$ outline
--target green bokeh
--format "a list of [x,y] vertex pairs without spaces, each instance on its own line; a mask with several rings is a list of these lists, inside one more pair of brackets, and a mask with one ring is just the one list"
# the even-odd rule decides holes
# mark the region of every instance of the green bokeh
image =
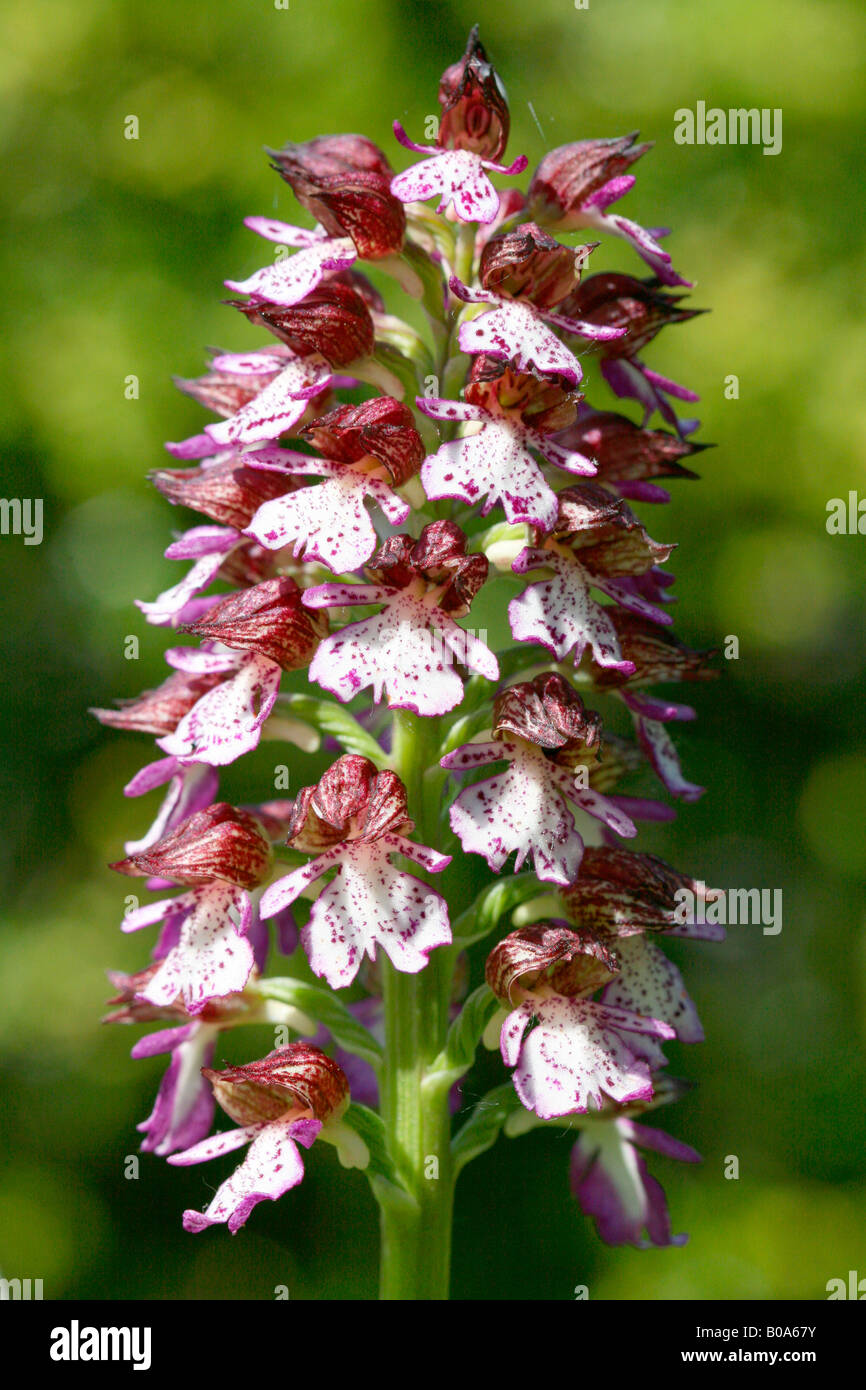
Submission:
[[[647,354],[653,366],[701,392],[702,437],[721,446],[701,458],[702,483],[679,485],[670,508],[644,508],[653,536],[677,540],[677,631],[698,646],[740,638],[720,682],[696,691],[699,718],[680,738],[687,775],[710,790],[642,843],[712,883],[783,889],[783,932],[734,927],[726,947],[675,944],[708,1033],[705,1046],[670,1048],[675,1071],[699,1083],[663,1120],[706,1157],[702,1168],[654,1162],[687,1247],[646,1253],[602,1247],[567,1196],[567,1146],[554,1134],[502,1142],[460,1180],[453,1289],[460,1298],[568,1298],[584,1283],[593,1298],[822,1298],[828,1279],[866,1268],[864,997],[864,538],[826,533],[827,501],[866,488],[862,177],[866,13],[856,0],[595,0],[583,11],[566,1],[291,0],[286,10],[266,0],[41,0],[8,0],[0,13],[0,148],[3,495],[45,498],[44,544],[0,538],[3,669],[0,770],[4,883],[0,979],[4,1166],[0,1178],[0,1268],[7,1277],[43,1277],[47,1297],[268,1298],[283,1284],[294,1299],[374,1296],[377,1224],[365,1182],[316,1150],[301,1190],[255,1214],[242,1234],[183,1235],[180,1210],[202,1202],[214,1177],[142,1155],[137,1178],[125,1176],[164,1063],[128,1060],[133,1030],[99,1030],[107,968],[139,968],[145,946],[117,932],[125,890],[104,866],[147,823],[150,804],[123,800],[121,786],[150,753],[148,741],[103,732],[85,711],[158,682],[165,639],[131,605],[177,577],[160,553],[177,520],[145,480],[165,458],[160,444],[200,429],[201,411],[171,388],[170,374],[195,375],[208,345],[242,349],[261,338],[220,303],[225,277],[247,275],[262,261],[245,214],[296,215],[290,192],[269,170],[261,147],[332,131],[362,130],[405,164],[389,133],[395,116],[417,137],[436,106],[436,81],[476,20],[510,92],[513,156],[575,139],[638,130],[656,144],[622,210],[647,225],[671,225],[670,251],[712,314],[664,335]],[[673,112],[696,103],[783,109],[783,153],[766,158],[759,147],[676,146]],[[605,242],[603,264],[642,273],[628,247]],[[123,658],[128,634],[140,639],[139,659]],[[139,118],[139,140],[123,138],[128,116]],[[250,795],[229,768],[224,790]],[[727,1156],[739,1158],[739,1178],[725,1178]]]

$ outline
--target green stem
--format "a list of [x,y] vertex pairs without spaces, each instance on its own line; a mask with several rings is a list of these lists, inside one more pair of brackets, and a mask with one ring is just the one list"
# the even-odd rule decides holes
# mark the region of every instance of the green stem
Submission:
[[[382,968],[386,1032],[385,1059],[382,1074],[382,1114],[390,1149],[414,1203],[382,1203],[381,1298],[388,1300],[443,1300],[448,1298],[453,1192],[448,1095],[440,1086],[424,1086],[428,1066],[445,1044],[453,968],[453,952],[446,948],[434,952],[427,967],[415,976],[397,971],[384,959]],[[424,773],[434,759],[440,737],[439,720],[396,711],[391,762],[406,786],[410,811],[416,823],[420,842],[436,846],[438,801],[425,794]]]

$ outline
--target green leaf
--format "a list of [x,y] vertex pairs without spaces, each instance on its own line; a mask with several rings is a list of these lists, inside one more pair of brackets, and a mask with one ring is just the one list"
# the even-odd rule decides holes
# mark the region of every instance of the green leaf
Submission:
[[376,1112],[358,1103],[351,1103],[341,1119],[341,1124],[354,1131],[365,1144],[370,1156],[369,1165],[364,1170],[370,1180],[380,1179],[403,1192],[408,1196],[388,1148],[384,1123]]
[[449,1086],[466,1072],[473,1064],[477,1048],[487,1024],[498,1006],[498,1001],[488,985],[483,984],[470,995],[449,1030],[445,1047],[432,1064],[424,1084],[442,1078],[442,1084]]
[[322,732],[330,735],[338,740],[346,751],[368,757],[381,771],[388,766],[388,756],[378,743],[345,707],[307,694],[299,693],[283,696],[284,700],[300,718],[313,725]]
[[432,319],[444,321],[446,313],[445,306],[445,281],[440,267],[434,262],[423,248],[410,240],[406,240],[402,254],[403,259],[417,276],[423,288],[422,300],[425,309]]
[[463,948],[483,938],[494,928],[502,917],[523,903],[543,891],[535,874],[520,874],[501,878],[481,891],[471,906],[462,913],[453,924],[454,943]]
[[509,1115],[519,1108],[521,1104],[510,1081],[491,1091],[476,1104],[468,1119],[452,1140],[452,1153],[456,1175],[471,1160],[492,1147],[499,1135]]
[[337,1045],[377,1067],[382,1063],[383,1051],[377,1040],[351,1013],[347,1007],[335,994],[321,987],[287,977],[260,979],[254,988],[260,995],[293,1005],[327,1028]]

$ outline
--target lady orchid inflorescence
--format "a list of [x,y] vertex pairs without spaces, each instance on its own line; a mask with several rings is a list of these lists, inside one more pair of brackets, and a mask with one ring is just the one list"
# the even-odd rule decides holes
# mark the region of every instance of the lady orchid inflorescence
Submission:
[[[363,135],[323,136],[271,153],[312,227],[252,216],[246,226],[276,251],[272,262],[226,284],[263,343],[245,352],[215,352],[204,375],[178,384],[215,417],[190,439],[167,445],[173,464],[152,474],[162,495],[200,517],[165,552],[188,569],[169,590],[139,605],[147,621],[188,639],[166,650],[167,676],[159,687],[97,714],[104,724],[153,736],[155,754],[126,787],[127,796],[165,789],[154,823],[114,867],[160,895],[125,914],[123,931],[157,930],[149,964],[133,975],[115,975],[114,1022],[162,1024],[132,1051],[170,1059],[141,1147],[183,1167],[250,1147],[204,1209],[184,1212],[185,1229],[244,1225],[259,1201],[278,1198],[303,1178],[302,1150],[323,1139],[368,1175],[383,1216],[382,1296],[445,1298],[454,1178],[470,1158],[535,1126],[571,1131],[571,1189],[608,1243],[679,1244],[644,1151],[696,1162],[696,1152],[642,1120],[685,1088],[667,1074],[666,1043],[701,1041],[702,1027],[664,938],[719,937],[719,929],[678,912],[679,889],[706,898],[704,886],[633,846],[640,822],[670,819],[669,802],[633,794],[631,780],[654,774],[670,797],[689,801],[702,793],[682,772],[671,731],[695,712],[654,687],[709,678],[708,654],[688,649],[670,633],[670,543],[653,539],[631,504],[663,503],[699,446],[674,403],[698,399],[643,361],[657,332],[700,311],[681,306],[685,286],[658,238],[612,208],[636,183],[631,168],[650,148],[635,136],[584,140],[550,151],[520,192],[525,156],[506,161],[510,116],[504,90],[474,30],[463,57],[442,74],[437,139],[417,145],[396,121],[396,140],[418,158],[402,173]],[[267,742],[288,762],[288,797],[252,778],[244,806],[220,800],[220,771]],[[222,1032],[262,1024],[280,1030],[277,1048],[242,1065],[211,1069]],[[625,238],[651,270],[642,277],[595,269],[601,241],[575,242],[574,233]],[[502,1082],[486,1095],[460,1087],[482,1041],[501,1053]],[[602,378],[633,414],[588,404],[583,378]],[[216,1103],[239,1127],[212,1133]],[[378,286],[390,276],[395,303],[387,307]]]

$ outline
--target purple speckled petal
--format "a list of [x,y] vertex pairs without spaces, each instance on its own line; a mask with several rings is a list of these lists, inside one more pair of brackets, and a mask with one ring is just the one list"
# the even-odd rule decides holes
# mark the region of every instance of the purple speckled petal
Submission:
[[229,418],[206,427],[206,431],[218,445],[244,444],[273,440],[295,426],[303,417],[308,399],[324,389],[330,382],[330,370],[324,362],[316,364],[304,359],[290,361],[286,366],[281,358],[279,374],[250,401]]
[[[314,902],[310,918],[300,935],[314,973],[325,978],[332,988],[342,988],[353,982],[365,954],[375,959],[377,946],[381,946],[397,970],[415,974],[426,966],[429,951],[452,941],[445,900],[419,879],[394,867],[387,858],[392,849],[386,842],[368,843],[354,841],[343,844],[339,871]],[[425,867],[435,868],[432,860]]]
[[395,177],[391,184],[391,193],[403,202],[425,201],[435,194],[440,199],[437,211],[442,214],[451,205],[458,219],[464,222],[476,221],[487,224],[495,220],[499,209],[499,195],[489,180],[481,156],[468,150],[439,150],[429,158],[421,161]]
[[274,219],[261,216],[249,216],[244,219],[244,226],[269,241],[298,248],[314,247],[328,238],[323,228],[310,229],[303,228]]
[[[428,624],[436,617],[435,611],[410,593],[399,592],[386,603],[378,615],[350,624],[322,641],[309,668],[309,678],[345,702],[362,690],[372,685],[374,701],[378,703],[386,690],[389,707],[408,708],[421,715],[442,714],[454,708],[463,699],[463,684],[449,653],[446,660],[446,641],[430,631]],[[465,653],[471,670],[480,669],[472,648]]]
[[[499,872],[511,853],[517,851],[513,872],[518,872],[528,856],[532,855],[536,874],[542,881],[568,884],[576,877],[583,853],[583,843],[563,795],[552,772],[554,768],[541,751],[531,751],[507,740],[501,740],[499,756],[511,760],[505,772],[475,783],[461,791],[450,809],[450,823],[465,852],[483,855],[492,870]],[[573,779],[571,775],[561,768],[570,783]]]
[[202,761],[216,767],[227,764],[258,746],[262,727],[274,706],[280,685],[281,668],[274,662],[256,653],[245,657],[235,675],[208,691],[186,714],[173,733],[157,741],[157,746],[185,763]]
[[548,531],[556,521],[558,504],[556,496],[546,481],[540,466],[529,451],[525,432],[505,419],[490,418],[475,432],[441,445],[437,453],[427,458],[421,472],[422,484],[429,499],[455,498],[473,504],[483,498],[482,516],[487,514],[496,502],[501,502],[508,521],[514,524],[529,523]]
[[173,668],[191,674],[203,674],[235,672],[243,662],[243,654],[235,651],[211,651],[204,648],[180,647],[167,649],[164,654],[167,664]]
[[602,997],[603,1003],[619,1006],[634,1012],[663,1019],[675,1029],[677,1038],[684,1042],[699,1042],[704,1040],[704,1033],[694,1003],[687,994],[680,972],[659,947],[641,934],[617,942],[617,954],[620,960],[621,972],[604,990]]
[[357,258],[357,252],[350,238],[335,238],[316,243],[300,251],[296,255],[279,260],[261,269],[243,281],[228,280],[224,282],[229,289],[282,306],[291,306],[299,303],[330,273],[349,269]]
[[615,629],[603,606],[591,598],[589,580],[578,562],[552,552],[525,548],[511,566],[516,573],[524,573],[531,568],[543,565],[555,571],[550,578],[527,586],[522,595],[510,602],[508,610],[512,633],[517,641],[538,643],[546,647],[560,662],[573,650],[575,665],[579,663],[586,646],[590,644],[595,661],[601,666],[631,675],[635,668],[633,663],[623,659]]
[[576,357],[557,336],[534,307],[529,304],[516,301],[501,301],[498,306],[462,324],[458,335],[461,351],[470,354],[483,352],[515,362],[519,370],[528,371],[533,364],[540,372],[561,374],[575,387],[582,380],[582,369]]
[[[525,1004],[505,1018],[501,1036],[502,1056],[507,1065],[514,1065],[514,1085],[522,1103],[544,1120],[571,1113],[586,1113],[592,1105],[601,1109],[605,1095],[621,1103],[652,1098],[652,1084],[648,1067],[626,1044],[618,1032],[623,1020],[637,1019],[624,1011],[610,1010],[591,1001],[553,997]],[[534,1014],[539,1022],[523,1039],[527,1021]],[[636,1020],[644,1025],[656,1021]]]
[[[264,503],[259,507],[246,532],[267,548],[277,550],[294,541],[294,555],[326,564],[337,574],[361,569],[377,546],[377,536],[364,502],[370,490],[367,475],[352,468],[333,465],[334,475],[316,486],[306,487]],[[321,467],[322,472],[327,461],[320,460]]]
[[[184,1230],[198,1232],[213,1224],[227,1222],[229,1231],[233,1234],[245,1224],[253,1208],[262,1200],[275,1200],[301,1182],[305,1170],[297,1145],[310,1146],[321,1128],[320,1122],[315,1120],[295,1120],[290,1122],[272,1122],[260,1127],[251,1126],[235,1132],[244,1136],[239,1142],[244,1142],[252,1129],[257,1129],[245,1160],[230,1178],[222,1184],[204,1213],[188,1210],[183,1213]],[[215,1155],[208,1153],[194,1159],[189,1156],[197,1150],[192,1150],[183,1155],[175,1155],[170,1161],[196,1162]]]
[[451,422],[486,421],[489,417],[489,413],[483,406],[444,398],[416,396],[416,405],[421,412],[431,418]]
[[705,787],[688,782],[683,776],[677,751],[664,723],[639,717],[635,717],[636,731],[640,742],[660,780],[671,794],[688,802],[696,800],[704,793]]
[[247,983],[254,963],[252,947],[245,937],[251,918],[250,900],[246,890],[218,880],[185,895],[193,899],[192,910],[182,923],[178,943],[164,959],[159,970],[141,993],[142,998],[156,1005],[169,1005],[181,994],[188,1012],[197,1013],[211,999],[242,991]]

